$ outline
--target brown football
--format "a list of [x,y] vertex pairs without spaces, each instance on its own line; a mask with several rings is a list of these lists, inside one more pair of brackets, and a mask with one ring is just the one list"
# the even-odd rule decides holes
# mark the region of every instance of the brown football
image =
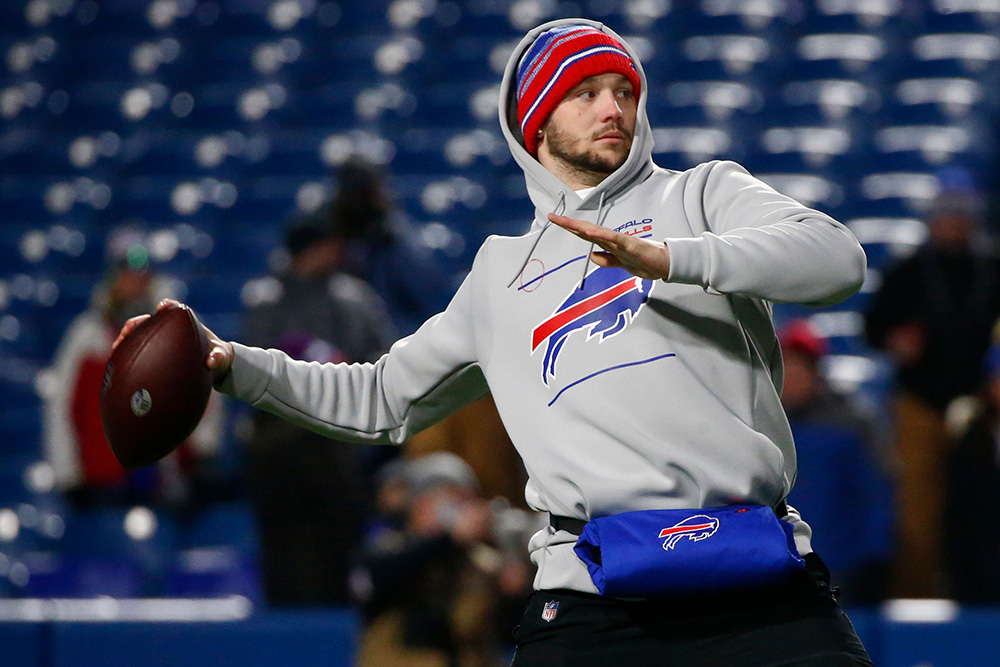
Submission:
[[116,348],[107,363],[100,391],[101,420],[106,438],[117,460],[127,469],[149,465],[163,458],[187,439],[202,418],[212,390],[212,373],[205,363],[210,347],[198,318],[188,306],[180,305],[160,310],[138,325]]

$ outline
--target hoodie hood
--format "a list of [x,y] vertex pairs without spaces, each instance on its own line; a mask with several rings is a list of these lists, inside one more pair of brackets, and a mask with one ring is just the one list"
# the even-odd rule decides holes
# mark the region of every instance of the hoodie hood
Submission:
[[[597,210],[602,199],[606,205],[626,192],[630,186],[645,179],[653,170],[652,155],[653,139],[646,111],[648,95],[648,83],[638,55],[619,35],[599,22],[585,19],[571,18],[548,22],[529,31],[514,49],[505,68],[501,83],[499,101],[499,116],[501,129],[513,156],[524,172],[528,194],[536,208],[532,231],[546,225],[548,213],[564,207],[566,216],[578,210]],[[621,42],[636,66],[641,82],[641,91],[638,101],[636,126],[631,150],[624,164],[582,198],[528,153],[524,146],[517,119],[516,96],[516,80],[518,65],[522,57],[540,34],[552,28],[565,25],[587,25],[608,34]]]

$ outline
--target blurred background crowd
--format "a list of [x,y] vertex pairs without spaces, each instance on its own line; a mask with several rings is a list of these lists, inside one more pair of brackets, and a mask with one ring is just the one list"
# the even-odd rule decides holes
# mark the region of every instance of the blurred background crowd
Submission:
[[870,273],[860,294],[821,311],[777,303],[773,311],[785,357],[785,403],[799,450],[799,481],[789,500],[815,528],[815,545],[850,605],[874,605],[891,598],[951,598],[967,604],[1000,604],[1000,335],[1000,263],[991,242],[997,231],[997,121],[1000,104],[1000,0],[373,0],[6,0],[0,8],[0,598],[245,596],[262,607],[352,605],[362,611],[366,629],[357,655],[363,664],[496,664],[532,579],[524,545],[540,520],[523,505],[524,473],[488,398],[395,448],[366,448],[332,442],[215,396],[199,429],[176,453],[154,468],[127,472],[118,466],[103,439],[96,394],[113,339],[124,320],[169,296],[188,302],[218,335],[316,361],[372,361],[446,304],[487,234],[523,234],[533,208],[498,128],[497,99],[501,68],[524,31],[550,18],[584,16],[606,22],[640,52],[648,77],[656,163],[679,170],[713,158],[735,159],[775,188],[846,222],[867,250]]

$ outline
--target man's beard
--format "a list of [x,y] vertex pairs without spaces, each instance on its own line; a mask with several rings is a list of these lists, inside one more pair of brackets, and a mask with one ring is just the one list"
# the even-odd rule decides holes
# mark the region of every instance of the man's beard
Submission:
[[620,124],[615,123],[605,127],[594,133],[590,139],[594,140],[610,131],[618,131],[624,135],[623,152],[615,156],[602,155],[593,150],[587,150],[580,152],[572,152],[573,138],[550,124],[546,131],[546,139],[550,156],[561,161],[573,170],[583,182],[595,186],[620,167],[626,160],[631,148],[633,134]]

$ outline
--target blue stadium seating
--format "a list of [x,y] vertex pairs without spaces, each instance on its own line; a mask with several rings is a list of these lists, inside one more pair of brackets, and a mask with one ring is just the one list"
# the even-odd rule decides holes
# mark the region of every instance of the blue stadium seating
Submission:
[[218,597],[226,595],[243,595],[257,602],[263,600],[258,567],[258,548],[254,518],[247,503],[219,503],[204,510],[187,525],[182,532],[179,548],[170,564],[166,579],[166,594],[180,597]]
[[987,79],[995,79],[996,75],[992,66],[1000,57],[1000,36],[987,32],[949,32],[933,29],[925,34],[915,35],[907,47],[913,60],[908,65],[915,71],[921,74],[936,72],[938,76],[958,75],[963,72],[972,76],[981,76]]
[[28,482],[26,472],[27,466],[38,459],[20,452],[8,445],[11,443],[5,443],[0,452],[0,507],[13,508],[18,504],[32,501],[35,493]]
[[5,404],[0,410],[0,423],[4,423],[5,439],[2,448],[2,453],[23,453],[40,457],[41,453],[39,446],[42,427],[41,423],[40,404],[36,398],[25,391],[11,391],[5,393]]
[[768,112],[772,117],[779,117],[791,124],[825,123],[839,126],[845,123],[860,130],[870,124],[872,116],[881,110],[883,101],[880,89],[851,78],[803,78],[811,75],[810,71],[803,71],[780,86],[779,95],[767,96]]
[[67,516],[65,535],[56,549],[33,551],[25,554],[25,562],[29,568],[30,578],[25,588],[25,595],[36,597],[89,597],[108,594],[113,597],[145,597],[162,594],[164,572],[174,552],[176,541],[176,527],[168,515],[155,513],[143,507],[131,510],[106,509],[74,512]]

